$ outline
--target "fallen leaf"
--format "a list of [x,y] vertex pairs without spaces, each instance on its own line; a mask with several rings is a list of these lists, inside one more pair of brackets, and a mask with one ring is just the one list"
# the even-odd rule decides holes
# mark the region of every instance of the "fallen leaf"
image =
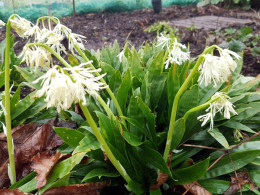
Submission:
[[165,173],[160,173],[157,179],[156,185],[155,183],[151,188],[151,190],[155,190],[161,186],[161,185],[165,183],[169,176]]
[[[47,150],[51,150],[63,144],[63,140],[53,131],[53,126],[60,127],[73,128],[77,127],[75,122],[59,121],[56,118],[55,120],[51,120],[46,123],[42,125],[37,123],[26,124],[20,125],[12,129],[13,140],[14,144],[15,160],[17,176],[17,180],[19,180],[25,176],[33,170],[30,166],[32,157],[39,153]],[[9,180],[7,172],[8,162],[9,162],[8,157],[8,153],[6,137],[4,133],[0,133],[0,188],[9,184]]]
[[239,172],[237,172],[236,176],[235,174],[231,176],[231,182],[229,187],[224,194],[226,195],[230,195],[236,193],[243,185],[248,184],[250,185],[250,190],[257,189],[258,189],[257,185],[252,181],[247,171],[248,170],[243,170]]
[[23,192],[18,189],[14,189],[12,190],[4,188],[5,189],[1,189],[0,192],[1,195],[34,195],[30,193],[30,194]]
[[184,184],[183,186],[186,190],[187,191],[194,195],[212,195],[211,193],[204,188],[197,182],[196,181],[188,184]]
[[99,195],[99,193],[97,190],[102,188],[108,185],[106,182],[98,182],[94,183],[91,183],[77,184],[65,186],[58,187],[52,188],[43,193],[43,195]]
[[36,178],[38,182],[37,183],[36,188],[38,188],[38,189],[42,187],[46,184],[47,180],[47,178],[46,178],[53,167],[57,162],[59,159],[61,155],[62,154],[58,151],[56,151],[54,152],[49,150],[42,153],[39,153],[32,158],[32,164],[31,166],[37,174]]

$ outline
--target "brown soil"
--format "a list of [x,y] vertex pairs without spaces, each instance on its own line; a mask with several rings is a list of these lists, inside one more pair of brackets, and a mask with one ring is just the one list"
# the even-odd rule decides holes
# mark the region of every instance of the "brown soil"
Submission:
[[[104,12],[93,14],[78,15],[74,17],[66,17],[61,19],[61,22],[73,30],[74,33],[80,34],[86,36],[86,40],[85,45],[88,50],[96,50],[112,43],[117,40],[121,47],[122,47],[127,40],[138,48],[146,41],[149,43],[153,41],[156,37],[156,33],[150,33],[143,31],[149,26],[158,21],[169,21],[179,19],[184,19],[197,16],[210,15],[243,18],[250,18],[255,20],[249,25],[253,30],[254,34],[260,34],[260,19],[258,15],[252,11],[238,10],[229,10],[214,6],[207,6],[202,8],[198,8],[193,5],[191,6],[173,6],[164,8],[160,14],[154,14],[152,9],[137,10],[132,12],[109,13]],[[181,31],[181,42],[187,44],[189,43],[191,51],[191,55],[195,56],[201,53],[205,47],[207,38],[209,32],[202,29],[191,31],[184,28],[179,28]],[[260,57],[252,56],[250,52],[246,52],[244,59],[243,75],[257,76],[260,72]],[[16,46],[17,51],[21,51],[24,42],[18,38],[15,40],[20,41]],[[0,29],[0,40],[4,39],[4,29]],[[239,28],[242,26],[234,25],[235,28]],[[208,42],[208,44],[214,44],[214,42]]]

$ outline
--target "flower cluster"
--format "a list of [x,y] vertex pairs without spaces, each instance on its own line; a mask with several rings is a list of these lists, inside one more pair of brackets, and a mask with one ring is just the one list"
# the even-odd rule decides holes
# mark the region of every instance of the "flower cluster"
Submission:
[[[34,38],[34,42],[46,44],[48,46],[60,55],[62,53],[68,54],[65,47],[61,42],[65,37],[68,41],[68,48],[74,56],[76,49],[75,50],[76,44],[79,49],[85,49],[82,39],[85,38],[84,36],[72,33],[70,29],[60,23],[58,19],[54,18],[57,23],[52,31],[50,25],[47,29],[43,23],[43,28],[39,27],[38,23],[35,25],[23,18],[17,16],[10,20],[11,26],[17,33],[21,38],[27,38],[31,37]],[[37,66],[45,65],[45,63],[41,64],[42,63],[33,63],[26,59],[34,57],[36,59],[40,52],[41,56],[41,59],[46,59],[48,62],[52,60],[46,58],[46,56],[50,56],[50,53],[44,49],[40,49],[37,45],[32,49],[24,48],[22,55],[24,55],[23,61],[24,59],[31,67],[34,66],[39,67]]]
[[165,66],[166,70],[169,66],[169,64],[177,63],[175,64],[180,65],[182,64],[186,61],[190,59],[190,53],[188,52],[182,51],[187,48],[185,47],[187,46],[180,44],[176,38],[172,44],[172,49],[169,51],[168,58],[165,63]]
[[215,88],[217,85],[217,83],[221,83],[226,82],[228,81],[230,76],[237,66],[237,64],[234,60],[233,57],[237,59],[238,59],[242,58],[237,54],[227,49],[221,50],[223,49],[218,48],[218,50],[220,54],[220,56],[214,56],[210,54],[207,54],[203,55],[204,59],[204,61],[199,68],[200,73],[201,72],[200,76],[198,80],[199,84],[201,85],[204,83],[205,86],[208,86],[213,81]]
[[212,131],[214,124],[214,120],[213,120],[216,114],[219,113],[223,114],[224,112],[224,118],[229,119],[230,119],[230,113],[231,113],[235,115],[238,113],[234,110],[234,105],[229,101],[230,97],[223,93],[219,92],[216,92],[211,98],[211,100],[217,99],[212,104],[211,102],[209,108],[206,109],[207,114],[199,116],[198,119],[198,120],[202,121],[202,125],[200,126],[204,126],[209,120],[210,122],[210,128]]
[[160,34],[161,35],[157,37],[157,43],[156,47],[160,48],[161,50],[166,47],[168,49],[171,42],[171,37],[170,39],[169,35],[164,36],[161,32]]
[[81,65],[63,69],[59,66],[55,66],[47,71],[47,73],[33,82],[36,83],[41,82],[42,88],[36,92],[36,97],[46,96],[45,100],[47,103],[47,108],[55,106],[58,112],[69,109],[73,103],[78,103],[76,102],[82,101],[83,105],[87,104],[86,103],[85,93],[87,92],[90,95],[95,96],[99,90],[105,88],[104,83],[98,82],[104,75],[96,77],[93,74],[93,73],[102,71],[100,69],[96,70],[92,70],[84,67],[88,64],[92,62],[90,61],[87,63],[81,64]]

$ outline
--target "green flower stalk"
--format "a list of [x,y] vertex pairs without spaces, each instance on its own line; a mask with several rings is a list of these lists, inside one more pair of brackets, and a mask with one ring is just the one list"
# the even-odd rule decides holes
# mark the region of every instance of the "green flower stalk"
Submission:
[[6,39],[5,58],[5,97],[4,101],[5,115],[6,135],[7,136],[8,152],[9,158],[8,173],[11,183],[12,184],[16,183],[16,172],[15,167],[14,152],[14,148],[12,136],[11,125],[11,120],[10,101],[10,39],[11,25],[10,20],[16,15],[12,15],[8,20],[8,21],[6,25]]
[[[177,111],[179,99],[186,89],[197,71],[201,72],[198,82],[202,85],[203,83],[206,87],[213,82],[215,88],[218,82],[219,83],[227,82],[229,77],[235,69],[237,65],[233,58],[240,59],[240,56],[233,52],[229,50],[225,49],[223,50],[217,46],[213,45],[205,49],[203,53],[199,57],[197,61],[189,75],[180,88],[176,95],[174,99],[171,115],[169,129],[167,137],[166,145],[163,157],[166,163],[167,162],[171,147],[174,131],[174,126],[176,118]],[[213,56],[212,54],[215,47],[218,51],[221,56]],[[187,118],[189,113],[183,117]],[[201,105],[202,109],[205,105]]]

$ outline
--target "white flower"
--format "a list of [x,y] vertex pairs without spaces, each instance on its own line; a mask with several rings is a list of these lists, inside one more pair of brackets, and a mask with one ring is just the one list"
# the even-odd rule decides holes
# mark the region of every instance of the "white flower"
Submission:
[[85,37],[81,35],[77,34],[71,32],[71,31],[72,30],[67,27],[59,23],[59,24],[56,25],[53,31],[55,33],[63,36],[67,38],[69,42],[69,47],[68,45],[70,52],[71,50],[72,54],[76,54],[74,52],[75,48],[75,44],[77,44],[80,49],[84,50],[85,48],[83,42],[82,44],[82,39],[86,38]]
[[32,83],[38,83],[41,79],[42,81],[41,83],[42,87],[41,89],[37,91],[36,96],[40,97],[45,95],[46,96],[45,100],[47,103],[47,108],[55,106],[56,107],[58,112],[69,109],[74,101],[73,97],[75,92],[75,84],[74,84],[69,76],[63,73],[61,73],[57,70],[57,66],[55,66],[47,71],[47,73],[36,80]]
[[241,57],[237,54],[227,49],[221,50],[223,49],[218,48],[219,54],[220,52],[220,57],[209,54],[204,55],[204,62],[200,65],[199,69],[201,72],[200,76],[198,80],[198,81],[201,86],[203,82],[205,86],[208,86],[213,80],[214,86],[215,87],[217,87],[217,83],[229,82],[228,81],[233,72],[237,66],[237,64],[234,60],[233,57],[237,58],[235,59],[240,59]]
[[[205,86],[208,86],[213,80],[214,84],[214,87],[216,87],[218,82],[225,82],[226,77],[221,76],[221,70],[220,70],[222,67],[221,63],[223,63],[223,61],[221,61],[219,57],[215,56],[212,56],[211,54],[208,54],[204,55],[204,63],[199,67],[199,71],[201,71],[198,81],[201,86],[203,82]],[[229,73],[228,74],[229,76]]]
[[0,21],[0,27],[3,26],[5,26],[5,24],[1,19]]
[[77,44],[77,45],[81,50],[85,50],[85,48],[82,42],[82,38],[84,39],[85,37],[81,35],[73,33],[70,33],[67,38],[68,38],[69,42],[69,46],[68,46],[70,51],[71,51],[74,56],[75,54],[74,52],[75,48],[75,44]]
[[224,118],[229,119],[230,119],[230,113],[235,114],[233,115],[237,115],[237,112],[233,109],[234,105],[229,101],[230,97],[223,93],[219,92],[217,92],[217,93],[213,95],[211,99],[215,99],[215,98],[219,97],[216,101],[212,103],[213,106],[217,113],[219,112],[222,113],[224,109]]
[[82,65],[72,67],[70,68],[66,68],[64,69],[70,71],[70,74],[72,78],[75,82],[75,101],[77,101],[77,102],[81,100],[83,101],[83,104],[86,104],[85,96],[85,92],[87,92],[89,95],[96,96],[98,91],[107,87],[108,86],[104,86],[105,84],[98,81],[106,74],[101,75],[97,77],[94,76],[93,73],[102,71],[101,70],[101,69],[92,70],[89,68],[85,68],[86,65],[92,62],[93,61],[89,61],[89,62],[81,64]]
[[166,47],[167,49],[169,47],[171,40],[172,39],[168,36],[164,36],[163,33],[160,33],[160,36],[157,37],[158,41],[157,39],[157,43],[156,47],[158,47],[162,49]]
[[51,63],[52,59],[51,57],[51,53],[49,52],[44,48],[36,46],[32,47],[25,46],[21,55],[24,55],[23,58],[30,67],[34,67],[36,68],[42,66],[42,67],[45,66],[49,67]]
[[29,34],[27,33],[30,32],[33,26],[33,24],[29,21],[23,18],[19,17],[14,17],[16,18],[10,19],[11,26],[21,38],[28,38]]
[[186,49],[186,46],[179,43],[178,43],[176,39],[175,40],[172,45],[173,45],[173,47],[169,52],[168,58],[165,63],[165,69],[167,69],[169,65],[170,64],[175,63],[179,65],[180,65],[186,61],[190,59],[190,54],[191,53],[182,51],[182,49]]
[[229,101],[230,97],[225,94],[220,92],[216,92],[211,98],[211,100],[217,99],[212,103],[211,102],[209,108],[206,109],[207,114],[199,116],[197,119],[204,122],[202,122],[201,126],[204,126],[209,120],[210,122],[210,130],[212,130],[214,125],[214,118],[217,113],[221,113],[222,114],[224,110],[224,118],[229,119],[230,119],[230,113],[237,115],[237,112],[233,109],[234,105]]
[[122,50],[117,56],[119,59],[120,64],[122,62],[124,57],[125,57],[124,52],[124,50]]

